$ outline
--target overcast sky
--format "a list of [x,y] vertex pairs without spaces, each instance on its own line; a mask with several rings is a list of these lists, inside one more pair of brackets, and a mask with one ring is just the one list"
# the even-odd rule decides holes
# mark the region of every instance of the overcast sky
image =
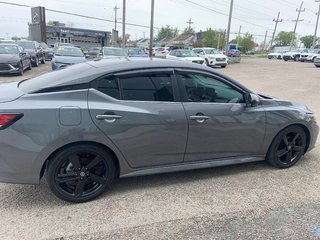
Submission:
[[[276,18],[278,12],[281,12],[280,17],[284,21],[278,24],[277,32],[282,31],[293,31],[295,22],[291,21],[297,18],[297,14],[296,10],[301,4],[301,0],[234,0],[234,9],[231,30],[232,33],[237,33],[241,24],[243,33],[248,32],[254,35],[255,40],[259,43],[263,41],[266,31],[268,31],[268,38],[270,41],[274,27],[273,19]],[[230,0],[189,0],[191,1],[211,9],[211,10],[195,5],[186,0],[155,0],[155,27],[159,27],[167,25],[183,30],[187,25],[187,21],[191,18],[194,23],[192,26],[196,31],[205,30],[210,27],[216,29],[226,29],[227,25]],[[113,8],[116,4],[120,9],[117,17],[122,18],[122,0],[8,0],[2,0],[7,2],[30,5],[31,6],[44,6],[45,8],[69,12],[91,16],[110,20],[114,20],[114,13]],[[31,22],[31,12],[30,8],[11,6],[0,4],[0,38],[5,38],[15,36],[28,36],[28,31],[27,22]],[[46,11],[46,21],[52,20],[63,22],[80,28],[110,31],[115,25],[110,22],[106,22],[50,12]],[[149,26],[150,22],[150,10],[151,0],[127,0],[127,22]],[[301,17],[304,21],[298,23],[297,34],[301,36],[312,34],[313,36],[315,27],[318,8],[319,4],[312,0],[305,0],[303,6],[306,11],[301,13]],[[131,40],[139,39],[144,36],[149,37],[149,29],[141,27],[127,26],[127,31],[130,35]],[[118,24],[118,30],[121,30],[121,24]],[[231,39],[237,35],[233,34]],[[320,35],[320,29],[317,34]]]

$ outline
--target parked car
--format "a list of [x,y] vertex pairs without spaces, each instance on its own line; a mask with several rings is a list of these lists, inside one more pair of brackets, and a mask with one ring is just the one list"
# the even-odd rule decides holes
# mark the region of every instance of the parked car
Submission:
[[131,57],[148,57],[148,53],[143,49],[139,48],[129,48],[128,51],[128,56]]
[[268,55],[268,59],[282,59],[283,55],[286,51],[280,51],[272,50]]
[[67,46],[72,47],[76,47],[74,45],[70,43],[66,43],[56,42],[53,46],[54,51],[58,49],[59,47],[63,47]]
[[26,81],[4,84],[0,87],[0,166],[0,182],[38,184],[41,177],[45,174],[50,188],[58,197],[67,201],[78,202],[88,201],[102,194],[116,177],[128,177],[203,168],[265,160],[277,168],[288,168],[297,163],[304,154],[315,146],[319,129],[315,119],[315,114],[304,105],[256,94],[244,86],[219,72],[205,66],[179,61],[170,61],[162,59],[104,59],[78,64],[59,71],[50,72]]
[[54,54],[53,58],[51,62],[52,68],[52,70],[56,70],[62,68],[64,68],[70,65],[81,63],[86,61],[85,55],[83,53],[80,48],[69,46],[61,46],[63,47],[58,47]]
[[108,47],[103,47],[102,52],[102,56],[103,58],[120,57],[128,57],[128,53],[127,50],[123,49],[124,48]]
[[[27,53],[23,51],[22,47],[19,46],[15,44],[12,44],[0,43],[0,73],[16,73],[22,76],[24,72],[26,69],[30,70],[32,69],[32,65],[30,57]],[[0,127],[1,125],[1,120],[0,122]]]
[[0,43],[5,43],[14,44],[17,43],[13,40],[9,39],[2,39],[1,38]]
[[154,49],[154,54],[152,54],[156,57],[157,57],[166,58],[164,57],[168,54],[169,50],[169,47],[158,47]]
[[300,48],[296,49],[295,49],[291,51],[284,53],[282,58],[283,58],[284,61],[292,60],[297,61],[299,61],[301,53],[305,50],[303,49],[298,49]]
[[24,49],[24,52],[28,53],[31,57],[31,60],[32,64],[34,67],[38,67],[40,62],[43,64],[45,64],[45,54],[39,43],[35,41],[31,41],[21,40],[16,43]]
[[49,47],[46,43],[42,42],[41,41],[40,45],[44,52],[45,56],[45,60],[46,60],[50,61],[53,57],[54,52],[53,48]]
[[205,62],[204,58],[200,57],[198,57],[196,53],[191,50],[183,49],[177,49],[169,52],[166,56],[167,59],[172,59],[177,60],[186,61],[199,64],[205,64]]
[[320,67],[320,56],[319,56],[317,57],[316,57],[315,61],[314,59],[314,64],[316,67]]
[[94,48],[90,48],[86,54],[86,57],[89,58],[96,58],[100,56],[101,52],[101,48],[99,47],[92,47]]
[[308,62],[315,62],[313,61],[317,58],[316,57],[320,56],[320,49],[307,49],[303,51],[300,56],[300,61],[303,62],[307,61]]
[[194,48],[193,50],[197,55],[198,56],[204,58],[207,66],[211,66],[224,68],[226,67],[228,63],[228,59],[227,56],[221,53],[220,52],[220,51],[214,48]]

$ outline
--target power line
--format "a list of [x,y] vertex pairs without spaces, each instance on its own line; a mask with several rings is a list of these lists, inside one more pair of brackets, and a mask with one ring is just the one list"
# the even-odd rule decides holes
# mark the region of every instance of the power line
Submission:
[[[218,10],[213,9],[198,3],[194,2],[190,0],[185,0],[185,1],[197,6],[198,6],[209,11],[211,11],[228,17],[229,15],[225,13]],[[271,30],[273,30],[269,28],[261,25],[250,22],[236,17],[233,17],[234,19],[247,23],[251,25],[256,26],[267,29]]]
[[[46,8],[46,11],[63,14],[74,16],[81,17],[89,19],[97,20],[101,21],[114,23],[114,21],[112,20],[105,19],[103,18],[93,17],[81,14],[74,13],[62,11],[51,9]],[[0,4],[4,4],[9,5],[23,7],[32,8],[33,6],[21,4],[12,3],[1,1],[0,0]],[[126,22],[126,25],[134,26],[137,27],[150,28],[150,26]],[[161,29],[158,27],[153,27],[156,29]],[[118,22],[121,23],[123,22]]]

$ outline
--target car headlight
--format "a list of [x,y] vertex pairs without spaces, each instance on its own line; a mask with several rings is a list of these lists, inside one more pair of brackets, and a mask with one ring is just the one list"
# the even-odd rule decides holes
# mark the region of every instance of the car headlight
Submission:
[[306,113],[305,120],[309,122],[311,121],[316,122],[316,117],[314,113]]

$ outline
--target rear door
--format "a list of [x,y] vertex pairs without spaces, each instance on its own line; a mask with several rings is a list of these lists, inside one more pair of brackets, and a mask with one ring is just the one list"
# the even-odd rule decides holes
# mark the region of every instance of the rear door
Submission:
[[155,69],[151,71],[128,72],[117,75],[105,76],[99,79],[95,83],[95,90],[89,91],[88,102],[91,117],[98,128],[105,133],[106,137],[110,138],[113,142],[120,150],[129,163],[132,168],[178,163],[183,161],[186,146],[188,127],[187,121],[182,103],[177,101],[178,95],[176,80],[172,77],[173,73],[173,69],[161,70]]

